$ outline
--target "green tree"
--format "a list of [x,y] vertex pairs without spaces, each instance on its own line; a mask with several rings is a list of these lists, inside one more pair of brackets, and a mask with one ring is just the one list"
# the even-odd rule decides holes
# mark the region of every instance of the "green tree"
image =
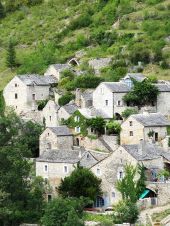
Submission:
[[78,167],[72,172],[70,176],[66,177],[62,180],[60,185],[58,189],[59,194],[63,197],[78,197],[76,198],[84,197],[94,201],[98,195],[102,194],[101,189],[101,180],[99,179],[88,169],[81,167],[78,164]]
[[0,19],[5,17],[5,10],[3,5],[1,1],[0,2]]
[[83,199],[76,199],[68,198],[64,199],[62,198],[59,198],[52,200],[47,206],[45,209],[45,213],[42,219],[42,224],[45,226],[74,226],[82,226],[85,224],[81,220],[83,209],[86,203],[85,203]]
[[22,132],[23,126],[23,122],[12,112],[8,112],[8,114],[4,116],[0,116],[0,137],[1,135],[0,144],[0,191],[4,195],[0,204],[1,209],[0,214],[0,225],[19,225],[22,221],[29,220],[26,222],[36,222],[40,219],[42,212],[43,204],[43,192],[40,192],[40,188],[43,189],[43,184],[42,182],[38,189],[38,186],[36,182],[36,178],[31,175],[32,163],[30,163],[26,157],[31,156],[29,144],[26,138],[25,142],[21,142],[23,134]]
[[131,202],[128,200],[122,200],[120,201],[119,201],[117,205],[116,204],[115,209],[113,215],[113,222],[116,224],[121,224],[127,222],[127,223],[134,224],[137,220],[138,219],[139,211],[136,204],[135,203]]
[[139,108],[146,105],[152,105],[156,102],[157,98],[158,94],[159,96],[159,91],[157,87],[148,80],[146,78],[144,81],[140,82],[134,80],[134,85],[133,89],[129,93],[124,96],[124,101],[128,104],[132,105],[133,106],[138,106]]
[[67,104],[76,97],[75,96],[75,95],[69,92],[67,93],[61,97],[59,98],[58,102],[60,106],[63,106]]
[[[126,164],[124,168],[124,177],[120,180],[117,181],[116,186],[119,192],[121,193],[123,200],[129,200],[129,202],[134,203],[136,203],[139,197],[144,190],[145,188],[146,177],[145,174],[145,168],[143,165],[139,165],[136,167],[135,167],[130,164],[131,165]],[[137,179],[136,177],[138,176],[139,178]]]
[[122,117],[126,119],[127,118],[131,115],[133,114],[137,114],[139,112],[135,109],[132,108],[129,108],[125,109],[122,113]]
[[114,120],[110,120],[106,125],[107,128],[109,133],[120,134],[121,128],[121,127],[120,123]]
[[87,121],[87,125],[94,129],[96,133],[97,131],[98,135],[100,135],[104,133],[106,123],[104,119],[101,117],[95,117],[97,118],[88,119]]
[[4,115],[5,107],[5,103],[3,95],[3,91],[0,91],[0,116],[3,116]]
[[6,63],[9,68],[14,69],[12,68],[16,67],[16,54],[15,47],[14,43],[10,40],[8,46],[7,52]]

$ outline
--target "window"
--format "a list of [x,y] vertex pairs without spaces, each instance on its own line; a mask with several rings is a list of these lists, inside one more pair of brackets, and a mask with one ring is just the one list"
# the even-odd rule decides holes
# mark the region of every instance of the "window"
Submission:
[[50,122],[51,120],[51,118],[53,117],[49,116]]
[[112,192],[112,198],[115,198],[115,192]]
[[17,109],[17,105],[15,108]]
[[123,177],[123,172],[121,170],[119,173],[119,179],[122,179]]
[[117,101],[117,105],[120,106],[121,106],[121,101],[119,101],[121,100]]
[[15,87],[17,87],[17,84],[15,84]]
[[32,100],[35,100],[35,94],[32,94]]
[[101,88],[100,92],[101,90],[101,94],[104,94],[104,88]]
[[45,165],[44,167],[44,171],[47,172],[48,172],[48,165]]
[[121,158],[120,160],[121,164],[123,161]]
[[80,117],[79,116],[75,116],[74,119],[75,122],[79,122],[80,121]]
[[98,167],[97,169],[97,175],[100,175],[101,173],[100,169]]
[[15,99],[18,99],[18,95],[19,94],[15,93]]
[[131,122],[130,120],[129,125],[132,126],[133,124],[132,120]]
[[68,173],[68,166],[64,166],[64,173]]
[[130,136],[133,136],[133,131],[130,131]]
[[108,100],[105,100],[105,105],[108,106]]
[[47,198],[49,203],[52,199],[52,195],[48,194],[48,197]]
[[48,132],[48,137],[50,135]]
[[87,153],[86,158],[89,159],[90,155],[88,154]]
[[80,127],[75,127],[75,131],[76,133],[80,133],[81,130]]

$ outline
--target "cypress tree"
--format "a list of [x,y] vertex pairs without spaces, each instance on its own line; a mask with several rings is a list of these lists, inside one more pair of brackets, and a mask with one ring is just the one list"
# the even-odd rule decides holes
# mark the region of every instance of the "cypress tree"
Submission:
[[0,19],[5,17],[5,12],[4,5],[3,7],[1,0],[0,3]]
[[14,43],[10,40],[7,51],[7,55],[6,62],[7,66],[12,69],[13,68],[16,66],[16,54],[15,47]]

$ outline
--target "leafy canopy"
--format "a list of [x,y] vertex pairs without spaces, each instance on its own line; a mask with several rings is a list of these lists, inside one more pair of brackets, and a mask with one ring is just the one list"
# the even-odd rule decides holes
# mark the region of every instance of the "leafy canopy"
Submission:
[[42,222],[44,226],[57,226],[55,225],[64,226],[84,226],[84,222],[81,219],[84,206],[85,208],[86,203],[82,198],[78,199],[74,198],[64,198],[66,199],[60,198],[56,198],[58,199],[54,199],[49,203],[48,204],[45,210],[45,213],[42,219]]
[[129,93],[124,96],[124,101],[128,104],[132,105],[133,106],[138,106],[139,108],[146,105],[152,105],[156,102],[158,94],[159,94],[158,88],[148,80],[146,78],[144,81],[140,82],[134,80],[134,85],[133,90],[129,92]]
[[78,167],[72,172],[70,176],[66,177],[62,180],[60,185],[58,189],[59,194],[63,197],[78,197],[76,198],[84,197],[88,198],[94,201],[98,195],[102,194],[101,189],[101,180],[99,179],[88,169],[81,167],[78,164]]

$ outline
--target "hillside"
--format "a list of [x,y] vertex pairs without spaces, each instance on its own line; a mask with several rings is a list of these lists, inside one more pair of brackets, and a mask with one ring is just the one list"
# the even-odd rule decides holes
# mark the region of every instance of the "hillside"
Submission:
[[[167,37],[170,35],[170,1],[168,0],[106,0],[69,0],[65,1],[57,0],[46,0],[41,4],[34,6],[27,6],[21,5],[18,10],[12,12],[8,12],[6,16],[0,20],[0,91],[4,86],[16,73],[38,73],[42,74],[51,63],[62,63],[74,56],[76,51],[84,50],[81,60],[82,64],[81,69],[87,68],[87,63],[88,59],[100,57],[112,57],[113,61],[112,65],[104,70],[101,76],[108,81],[115,81],[117,80],[141,61],[144,66],[144,74],[155,76],[160,79],[170,79],[170,71],[169,67],[170,61],[170,38]],[[12,71],[6,67],[6,50],[10,38],[16,44],[17,62],[18,67]]]

